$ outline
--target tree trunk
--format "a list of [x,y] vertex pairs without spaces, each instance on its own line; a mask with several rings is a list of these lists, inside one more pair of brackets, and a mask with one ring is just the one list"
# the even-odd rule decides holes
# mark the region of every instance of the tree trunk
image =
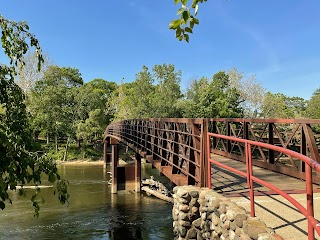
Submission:
[[79,139],[77,139],[77,146],[80,150],[81,146],[81,140]]
[[47,143],[48,145],[50,141],[49,137],[49,133],[47,133]]
[[64,155],[63,161],[66,161],[67,159],[67,154],[69,141],[69,137],[67,137],[67,141]]
[[58,139],[56,134],[55,136],[55,142],[56,154],[58,151]]

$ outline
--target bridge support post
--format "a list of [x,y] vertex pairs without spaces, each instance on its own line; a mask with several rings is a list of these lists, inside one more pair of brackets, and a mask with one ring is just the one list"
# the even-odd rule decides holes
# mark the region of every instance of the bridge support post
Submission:
[[111,192],[112,194],[117,193],[117,169],[119,157],[119,143],[116,139],[112,139],[111,137],[111,141],[112,153],[111,157],[112,167],[111,165],[112,171],[112,183]]
[[135,192],[140,192],[141,188],[141,157],[140,155],[136,153],[135,156]]
[[107,165],[111,163],[111,154],[107,152],[109,151],[107,151],[108,145],[108,143],[105,139],[104,144],[104,164]]

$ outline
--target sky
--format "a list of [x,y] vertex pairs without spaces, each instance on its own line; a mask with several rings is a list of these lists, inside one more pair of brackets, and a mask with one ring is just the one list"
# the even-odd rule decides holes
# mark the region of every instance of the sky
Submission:
[[[203,76],[210,77],[217,72],[223,70],[227,71],[234,67],[247,76],[256,75],[257,80],[269,91],[273,93],[281,92],[289,96],[297,96],[309,99],[314,91],[320,87],[320,0],[212,0],[200,5],[198,17],[201,25],[195,26],[194,33],[190,37],[190,43],[180,42],[175,38],[175,32],[168,29],[169,22],[178,17],[176,13],[179,6],[174,4],[174,0],[78,0],[1,0],[0,13],[5,18],[16,21],[27,21],[31,31],[39,40],[44,52],[59,66],[79,68],[85,82],[98,78],[120,83],[122,78],[126,82],[135,81],[135,76],[145,65],[151,69],[156,64],[174,64],[177,70],[182,70],[181,87],[185,89],[192,79]],[[0,62],[5,62],[5,56],[1,50]]]

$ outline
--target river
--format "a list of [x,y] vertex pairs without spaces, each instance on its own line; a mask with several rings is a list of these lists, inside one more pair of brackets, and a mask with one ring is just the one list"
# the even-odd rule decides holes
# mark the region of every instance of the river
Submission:
[[[30,195],[26,197],[21,197],[16,193],[10,194],[14,204],[7,204],[5,210],[0,212],[0,239],[113,239],[125,240],[132,239],[173,239],[172,226],[172,218],[171,213],[172,205],[158,199],[141,194],[130,193],[126,194],[122,193],[114,194],[110,194],[110,187],[107,183],[110,177],[106,172],[110,170],[105,168],[101,165],[59,165],[59,172],[62,177],[68,179],[70,183],[70,203],[68,207],[60,204],[56,196],[53,196],[53,188],[51,187],[41,189],[41,194],[45,199],[46,202],[41,206],[39,218],[34,218],[34,208],[31,206]],[[160,177],[156,169],[146,167],[142,169],[142,177],[148,177],[153,174],[157,180],[165,181],[165,177]],[[48,185],[44,180],[43,184]]]

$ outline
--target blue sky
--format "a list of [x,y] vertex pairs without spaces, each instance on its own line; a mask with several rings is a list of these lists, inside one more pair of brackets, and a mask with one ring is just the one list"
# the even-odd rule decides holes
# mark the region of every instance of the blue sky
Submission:
[[175,39],[174,31],[168,29],[169,22],[176,17],[176,7],[173,0],[61,0],[32,0],[28,1],[14,0],[1,0],[0,14],[9,19],[17,21],[25,20],[29,23],[30,29],[39,39],[44,51],[60,66],[68,66],[78,68],[86,82],[96,78],[103,78],[109,81],[120,82],[123,77],[127,83],[133,80],[144,64],[150,68],[156,64],[170,63],[183,72],[182,87],[186,87],[192,78],[204,76],[209,77],[221,70],[228,70],[235,67],[246,75],[254,74],[267,90],[275,93],[280,92],[290,96],[298,96],[308,99],[316,89],[320,87],[320,1],[316,0],[254,0],[210,0],[200,6],[199,13],[200,25],[195,28],[189,44]]

